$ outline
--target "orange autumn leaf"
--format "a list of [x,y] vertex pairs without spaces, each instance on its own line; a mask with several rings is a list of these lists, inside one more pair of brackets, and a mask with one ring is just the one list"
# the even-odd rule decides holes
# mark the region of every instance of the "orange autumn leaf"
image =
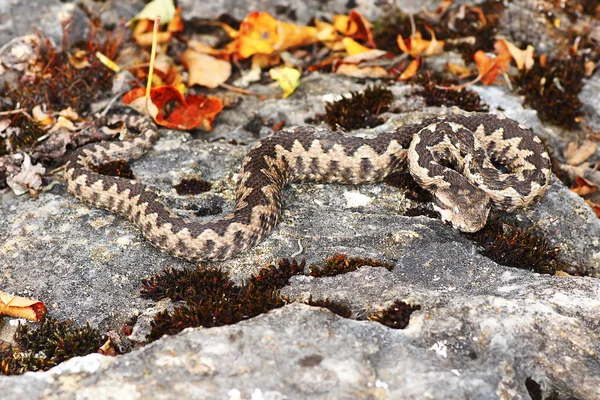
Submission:
[[366,40],[372,48],[376,48],[373,38],[372,31],[372,24],[358,12],[354,10],[351,10],[348,16],[342,15],[334,15],[333,20],[333,24],[336,30],[346,36],[358,40]]
[[46,314],[46,307],[44,303],[40,301],[11,295],[0,290],[0,316],[3,315],[20,318],[23,318],[34,321],[40,321],[42,317]]
[[534,63],[534,57],[533,59],[534,52],[534,48],[532,45],[528,45],[526,49],[522,50],[504,38],[497,39],[504,43],[513,59],[514,59],[518,69],[519,70],[525,69],[527,71],[533,67]]
[[600,218],[600,205],[597,204],[589,200],[585,200],[585,201],[592,209],[595,213],[598,218]]
[[571,191],[579,195],[579,196],[583,196],[597,192],[597,186],[588,180],[584,178],[580,177],[576,177],[575,186],[571,187]]
[[152,88],[150,92],[149,111],[146,109],[145,88],[136,88],[125,94],[123,101],[124,104],[128,104],[144,114],[152,116],[159,125],[174,129],[187,130],[195,128],[199,128],[205,130],[211,130],[213,121],[223,108],[222,102],[218,98],[193,95],[189,94],[186,98],[174,86],[163,86]]
[[237,54],[240,58],[244,59],[258,53],[263,54],[270,54],[290,48],[301,46],[313,43],[317,41],[316,35],[317,31],[316,27],[301,26],[276,20],[269,14],[265,12],[251,12],[241,23],[240,28],[234,41],[228,44],[224,49],[231,54]]
[[419,61],[418,59],[414,59],[400,75],[397,80],[406,80],[411,78],[415,76],[417,72],[420,65]]
[[503,41],[496,41],[494,45],[496,51],[496,55],[490,55],[480,50],[474,54],[474,59],[479,72],[478,80],[487,85],[493,84],[499,74],[507,71],[511,56],[507,46]]
[[210,55],[197,52],[189,48],[182,54],[181,59],[183,64],[189,72],[188,85],[190,87],[196,84],[210,88],[215,88],[227,81],[231,74],[231,66],[230,62],[218,59]]
[[430,56],[443,53],[444,41],[438,41],[433,30],[427,27],[426,30],[430,33],[432,40],[423,40],[420,32],[416,31],[406,42],[401,35],[397,35],[397,44],[402,51],[409,54],[414,57]]

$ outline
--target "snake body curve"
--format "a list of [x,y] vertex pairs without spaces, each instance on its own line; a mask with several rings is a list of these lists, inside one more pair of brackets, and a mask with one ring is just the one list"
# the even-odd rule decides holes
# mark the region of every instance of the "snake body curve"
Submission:
[[108,161],[136,159],[149,150],[158,139],[156,125],[141,117],[128,117],[126,123],[141,132],[134,138],[118,142],[102,142],[85,146],[75,151],[70,157],[66,167],[66,178],[69,192],[80,200],[111,211],[131,220],[151,244],[167,253],[193,261],[227,259],[254,246],[273,230],[281,213],[283,188],[289,183],[305,181],[334,183],[357,184],[381,181],[394,172],[407,169],[418,183],[434,195],[434,208],[457,229],[468,232],[477,231],[484,226],[491,207],[509,212],[529,205],[541,197],[550,179],[550,159],[540,139],[528,128],[512,120],[490,114],[444,116],[405,126],[370,139],[359,138],[315,127],[294,127],[280,131],[265,138],[252,147],[243,161],[238,177],[235,208],[224,218],[204,223],[195,222],[174,214],[152,189],[133,180],[97,174],[90,169]]

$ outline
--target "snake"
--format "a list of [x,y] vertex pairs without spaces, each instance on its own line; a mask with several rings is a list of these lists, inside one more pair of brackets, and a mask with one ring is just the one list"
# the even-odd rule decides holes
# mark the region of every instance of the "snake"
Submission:
[[177,215],[167,206],[156,190],[135,180],[98,174],[95,170],[104,163],[120,160],[130,161],[140,157],[151,149],[158,139],[157,125],[145,117],[129,115],[121,118],[126,125],[138,133],[120,141],[106,141],[89,144],[74,151],[67,161],[65,173],[68,192],[78,199],[95,207],[105,209],[129,219],[152,245],[166,253],[192,261],[225,260],[253,247],[272,232],[281,214],[284,188],[291,182],[310,182],[352,184],[362,184],[382,181],[394,173],[408,171],[416,183],[433,194],[433,206],[443,220],[461,232],[476,232],[484,227],[491,209],[510,212],[527,207],[541,198],[550,181],[551,173],[550,157],[541,139],[528,127],[504,116],[487,113],[440,115],[383,132],[372,138],[364,138],[312,126],[298,126],[282,129],[257,142],[244,158],[238,175],[234,209],[225,217],[207,222],[199,222]]

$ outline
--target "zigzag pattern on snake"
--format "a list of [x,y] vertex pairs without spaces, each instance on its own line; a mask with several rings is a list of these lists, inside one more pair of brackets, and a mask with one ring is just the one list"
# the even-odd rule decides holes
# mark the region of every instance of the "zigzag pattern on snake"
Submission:
[[97,174],[90,169],[108,161],[136,159],[149,150],[158,139],[156,125],[141,117],[126,117],[126,123],[141,132],[137,137],[119,142],[102,142],[85,146],[74,152],[67,163],[66,176],[69,192],[80,200],[111,211],[129,219],[137,226],[148,241],[161,250],[192,261],[226,259],[254,246],[273,230],[281,213],[283,190],[287,183],[305,181],[356,184],[381,181],[392,173],[408,168],[415,181],[434,195],[435,207],[443,219],[462,231],[473,232],[483,228],[491,207],[509,212],[527,206],[541,197],[550,179],[550,159],[540,139],[528,128],[512,120],[490,114],[454,115],[429,119],[417,124],[404,126],[371,139],[358,138],[316,127],[295,127],[282,130],[258,142],[248,153],[239,172],[235,208],[226,218],[204,223],[195,222],[173,214],[153,190],[136,181]]

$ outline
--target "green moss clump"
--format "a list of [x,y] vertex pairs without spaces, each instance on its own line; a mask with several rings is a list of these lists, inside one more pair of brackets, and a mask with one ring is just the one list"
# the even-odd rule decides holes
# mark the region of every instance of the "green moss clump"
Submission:
[[309,274],[314,277],[319,277],[334,276],[357,270],[360,266],[382,267],[391,271],[393,268],[393,264],[371,259],[359,258],[348,258],[347,255],[341,254],[336,254],[326,260],[322,266],[317,266],[316,264],[312,264],[309,268],[310,270]]
[[324,117],[325,120],[333,130],[339,127],[349,130],[374,127],[385,122],[378,115],[388,110],[394,98],[392,93],[389,89],[379,86],[374,87],[369,87],[362,93],[356,92],[352,92],[350,97],[346,97],[333,103],[326,103],[326,113]]
[[422,309],[420,305],[410,305],[398,299],[397,299],[386,309],[376,313],[369,317],[368,320],[375,321],[394,329],[404,329],[408,326],[412,312]]
[[102,338],[99,331],[90,327],[88,323],[82,328],[72,326],[71,321],[59,321],[50,317],[45,317],[37,328],[32,328],[27,325],[19,325],[14,337],[17,346],[9,350],[4,349],[0,363],[0,374],[10,375],[21,374],[28,371],[45,371],[73,357],[85,355],[96,352],[102,345]]

